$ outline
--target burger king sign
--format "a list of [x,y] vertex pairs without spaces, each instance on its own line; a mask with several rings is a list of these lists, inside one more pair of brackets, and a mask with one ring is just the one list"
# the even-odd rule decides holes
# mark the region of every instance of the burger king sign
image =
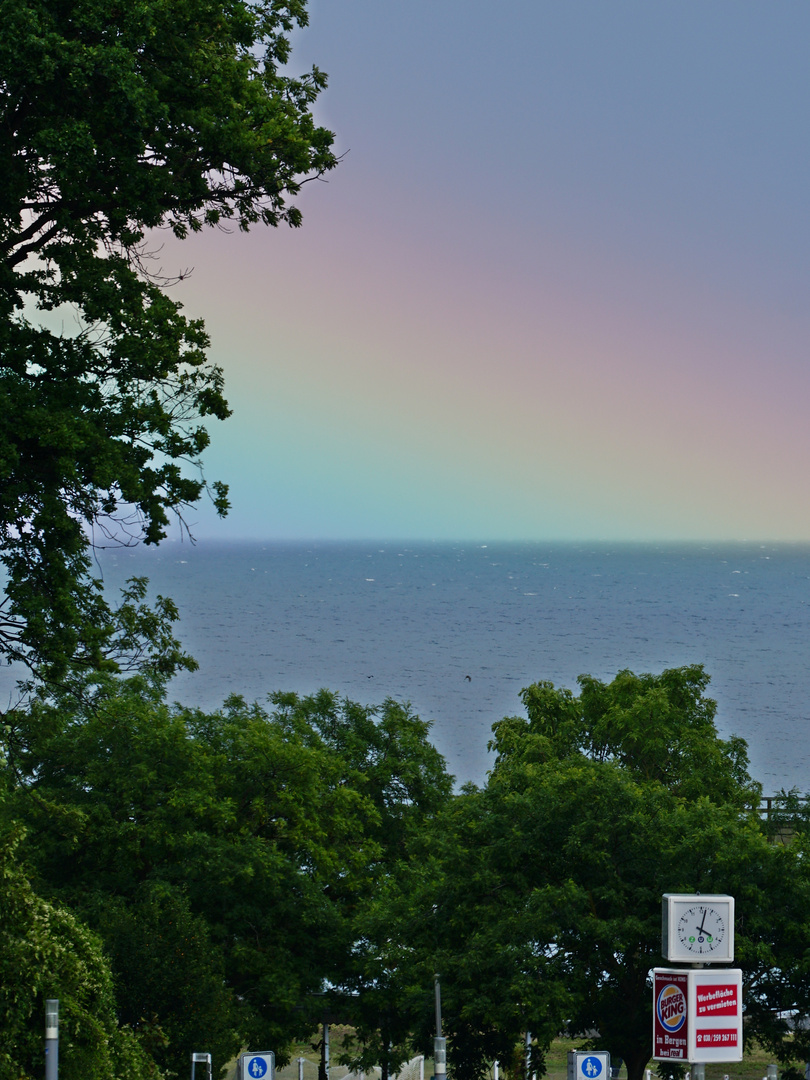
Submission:
[[687,1061],[691,1063],[741,1061],[742,1057],[742,973],[740,969],[698,969],[688,970],[655,968],[653,972],[653,1057],[658,1060]]
[[687,1002],[688,980],[687,972],[664,971],[656,970],[654,977],[653,1057],[657,1059],[678,1060],[687,1060],[688,1050],[688,1013]]

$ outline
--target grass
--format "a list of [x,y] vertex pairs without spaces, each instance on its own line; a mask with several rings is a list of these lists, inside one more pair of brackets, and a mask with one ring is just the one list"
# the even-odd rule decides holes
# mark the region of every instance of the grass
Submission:
[[[705,1068],[706,1080],[762,1080],[766,1075],[767,1066],[772,1060],[769,1054],[755,1043],[749,1043],[745,1048],[743,1061],[735,1063],[708,1063]],[[320,1057],[319,1052],[313,1049],[310,1042],[297,1044],[293,1049],[290,1065],[276,1071],[278,1080],[298,1080],[298,1056],[305,1059],[304,1080],[317,1080],[317,1070]],[[577,1040],[559,1038],[553,1042],[547,1057],[546,1080],[567,1080],[567,1055],[569,1050],[579,1049],[580,1045]],[[349,1029],[336,1026],[330,1030],[330,1055],[332,1066],[330,1070],[330,1080],[342,1080],[347,1071],[345,1067],[336,1065],[345,1037],[350,1033]],[[425,1079],[429,1080],[432,1073],[432,1062],[429,1058],[425,1063]],[[656,1080],[655,1063],[651,1061],[648,1066],[651,1071],[651,1080]],[[626,1070],[622,1067],[620,1075],[621,1080],[626,1080]],[[374,1074],[368,1073],[367,1080],[372,1080]],[[228,1080],[233,1076],[233,1071],[229,1070]],[[804,1065],[800,1061],[799,1066],[803,1073]],[[501,1071],[501,1079],[505,1080],[505,1073]],[[450,1074],[452,1079],[452,1065],[450,1061]]]
[[[767,1066],[772,1060],[771,1056],[754,1042],[744,1046],[744,1056],[742,1062],[728,1063],[707,1063],[705,1067],[706,1080],[724,1080],[725,1075],[731,1080],[762,1080],[766,1075]],[[569,1050],[579,1049],[579,1045],[576,1040],[558,1039],[552,1043],[547,1059],[547,1080],[567,1080],[567,1054]],[[652,1080],[656,1079],[655,1062],[651,1061],[647,1067],[651,1072]],[[626,1080],[626,1070],[621,1068],[621,1080]]]

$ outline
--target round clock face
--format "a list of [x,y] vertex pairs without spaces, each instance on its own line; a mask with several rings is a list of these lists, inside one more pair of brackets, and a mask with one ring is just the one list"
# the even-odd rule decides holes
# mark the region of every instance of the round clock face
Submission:
[[686,909],[679,917],[676,926],[677,938],[682,948],[695,956],[708,955],[724,949],[727,930],[725,914],[711,905],[696,904]]

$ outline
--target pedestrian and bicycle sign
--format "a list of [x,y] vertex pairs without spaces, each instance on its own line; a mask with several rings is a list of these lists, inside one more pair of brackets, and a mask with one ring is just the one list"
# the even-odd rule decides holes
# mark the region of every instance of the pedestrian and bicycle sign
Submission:
[[239,1055],[239,1063],[238,1080],[275,1080],[275,1056],[273,1052],[259,1052],[247,1051]]
[[603,1052],[568,1051],[568,1080],[609,1080],[610,1074],[610,1054]]

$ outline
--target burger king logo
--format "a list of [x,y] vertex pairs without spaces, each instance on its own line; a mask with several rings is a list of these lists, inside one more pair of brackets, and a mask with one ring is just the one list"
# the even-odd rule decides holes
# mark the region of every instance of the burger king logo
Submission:
[[656,1002],[656,1009],[659,1022],[668,1033],[677,1032],[684,1024],[686,1017],[686,998],[682,989],[675,984],[667,984],[661,989]]

